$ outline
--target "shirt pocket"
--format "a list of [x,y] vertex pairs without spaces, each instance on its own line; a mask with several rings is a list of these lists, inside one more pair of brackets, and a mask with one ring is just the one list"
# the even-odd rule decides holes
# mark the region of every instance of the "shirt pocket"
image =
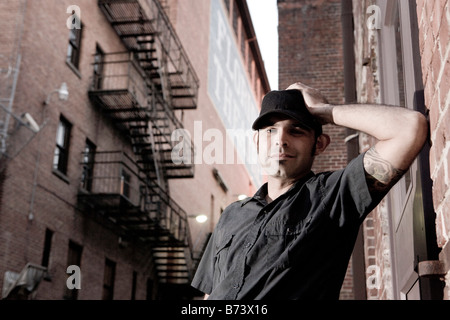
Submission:
[[283,221],[279,221],[267,227],[265,232],[266,242],[266,266],[269,268],[287,268],[289,265],[288,248],[299,236],[305,229],[305,225],[304,221],[300,221],[295,224]]
[[234,235],[225,235],[222,239],[217,242],[215,250],[214,267],[214,284],[216,285],[224,279],[226,274],[227,266],[227,259],[229,251]]

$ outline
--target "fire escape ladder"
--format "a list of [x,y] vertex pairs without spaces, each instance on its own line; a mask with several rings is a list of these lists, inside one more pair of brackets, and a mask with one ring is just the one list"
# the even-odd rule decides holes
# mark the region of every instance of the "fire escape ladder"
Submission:
[[0,159],[4,156],[8,157],[8,132],[10,128],[10,123],[12,115],[12,111],[16,88],[18,76],[20,68],[21,57],[19,53],[17,57],[16,65],[12,67],[10,61],[0,61],[0,112]]
[[[90,96],[95,103],[103,107],[104,111],[124,133],[130,137],[141,177],[140,197],[139,204],[132,203],[123,207],[130,211],[138,211],[138,217],[121,214],[114,221],[130,234],[144,241],[151,242],[160,283],[175,284],[189,284],[193,272],[192,253],[192,246],[186,212],[169,197],[166,179],[179,178],[192,178],[194,174],[194,148],[189,136],[183,135],[182,142],[173,140],[173,133],[184,128],[175,114],[175,110],[192,109],[197,108],[198,88],[198,79],[190,62],[170,22],[158,0],[98,0],[99,6],[127,49],[129,54],[126,60],[108,61],[108,54],[102,62],[102,88],[94,87],[90,92]],[[128,79],[122,79],[118,61],[128,64]],[[173,149],[178,146],[176,155],[183,157],[183,161],[173,161]]]
[[[192,246],[186,212],[180,207],[162,190],[153,190],[153,193],[159,195],[158,199],[153,198],[149,204],[154,210],[149,209],[159,218],[158,224],[162,229],[155,232],[155,241],[152,250],[159,282],[163,284],[180,284],[189,285],[193,275],[193,271]],[[158,185],[153,188],[159,189]]]
[[161,94],[173,109],[195,109],[197,105],[199,82],[197,76],[171,23],[158,0],[149,0],[145,1],[135,0],[99,0],[98,4],[122,41],[129,50],[136,53],[143,69],[156,84]]
[[18,115],[13,112],[14,101],[21,63],[21,46],[24,28],[26,13],[26,1],[14,1],[7,4],[8,12],[8,19],[0,20],[0,25],[2,44],[0,51],[0,172],[6,168],[7,163],[13,159],[28,143],[36,134],[40,129],[28,113]]
[[194,177],[193,145],[190,139],[186,139],[186,153],[192,156],[186,161],[175,164],[172,158],[172,151],[178,142],[172,140],[172,133],[184,127],[171,110],[167,103],[158,92],[155,85],[149,79],[136,60],[134,53],[126,52],[118,52],[114,53],[102,53],[100,58],[97,54],[94,59],[94,70],[98,70],[94,76],[89,95],[94,104],[100,106],[104,114],[113,120],[114,124],[129,138],[139,162],[150,176],[157,180],[165,189],[166,179],[189,178]]
[[[90,215],[98,221],[116,231],[122,239],[136,240],[145,244],[149,244],[155,252],[154,256],[160,282],[170,284],[189,284],[193,271],[192,246],[188,221],[186,213],[153,178],[144,173],[143,169],[129,156],[122,151],[94,152],[83,156],[86,162],[81,163],[84,169],[82,176],[78,198],[80,209]],[[188,273],[180,272],[180,268],[174,266],[174,258],[178,264],[183,263]],[[184,255],[179,254],[184,251]]]

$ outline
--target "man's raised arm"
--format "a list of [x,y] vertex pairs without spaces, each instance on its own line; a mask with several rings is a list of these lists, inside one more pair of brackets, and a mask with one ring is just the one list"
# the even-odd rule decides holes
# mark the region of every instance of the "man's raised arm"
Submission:
[[320,92],[301,83],[292,84],[288,89],[296,89],[301,91],[310,112],[324,124],[332,123],[341,126],[360,131],[372,136],[378,140],[375,146],[365,154],[364,164],[369,180],[371,189],[378,190],[392,187],[408,169],[421,150],[428,136],[428,124],[426,119],[421,113],[401,107],[382,105],[366,104],[344,105],[330,105]]

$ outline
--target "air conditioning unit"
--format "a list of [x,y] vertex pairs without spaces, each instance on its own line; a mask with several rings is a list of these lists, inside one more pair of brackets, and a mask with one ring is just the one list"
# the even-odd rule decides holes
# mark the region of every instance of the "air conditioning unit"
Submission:
[[39,265],[28,263],[22,270],[20,273],[18,273],[11,271],[6,271],[4,277],[2,292],[2,299],[26,299],[28,295],[35,291],[47,271],[47,268]]

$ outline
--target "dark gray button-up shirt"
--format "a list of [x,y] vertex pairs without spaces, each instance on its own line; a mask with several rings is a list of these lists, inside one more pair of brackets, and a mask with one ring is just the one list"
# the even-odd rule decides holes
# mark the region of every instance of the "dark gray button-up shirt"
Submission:
[[210,294],[209,299],[221,300],[304,299],[338,299],[342,284],[360,225],[366,216],[381,200],[384,195],[374,196],[370,194],[367,186],[362,154],[348,165],[346,169],[316,175],[312,173],[295,184],[288,192],[269,204],[265,200],[267,193],[267,185],[263,186],[252,198],[231,204],[223,213],[208,244],[191,285],[204,293]]

